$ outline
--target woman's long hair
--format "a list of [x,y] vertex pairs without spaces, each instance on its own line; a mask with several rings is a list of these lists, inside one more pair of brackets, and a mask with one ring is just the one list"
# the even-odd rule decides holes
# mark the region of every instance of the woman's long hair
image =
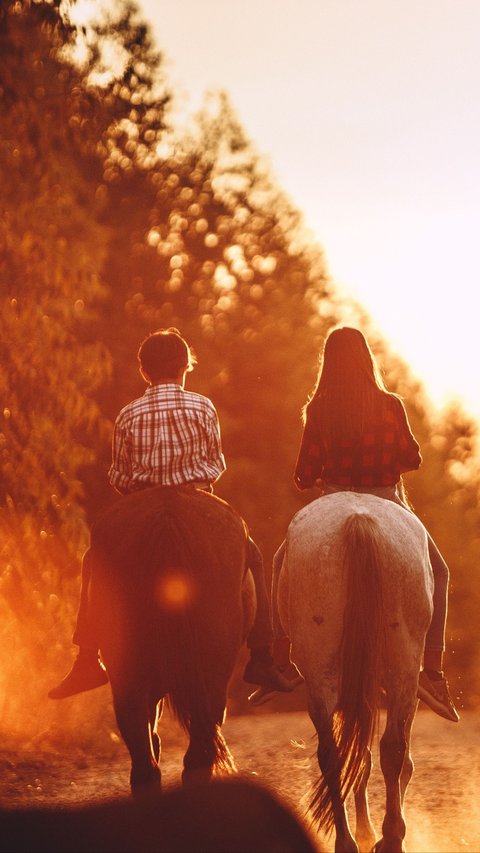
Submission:
[[340,327],[331,331],[326,338],[316,385],[304,409],[304,418],[309,412],[320,419],[322,432],[326,437],[351,438],[361,434],[367,425],[372,422],[384,395],[395,396],[386,389],[381,374],[371,350],[363,334],[357,329],[349,327]]

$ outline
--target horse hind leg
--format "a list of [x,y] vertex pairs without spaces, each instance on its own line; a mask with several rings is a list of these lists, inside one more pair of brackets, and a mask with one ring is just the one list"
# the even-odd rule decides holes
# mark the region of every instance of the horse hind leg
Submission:
[[149,727],[151,751],[158,766],[160,764],[161,752],[161,739],[158,731],[158,727],[163,711],[164,699],[157,700],[156,695],[150,695],[149,700]]
[[366,752],[364,769],[358,784],[354,791],[356,818],[356,827],[355,836],[359,849],[361,853],[369,853],[372,849],[376,841],[376,835],[371,820],[369,809],[367,793],[367,786],[371,771],[372,761],[371,749]]
[[407,747],[400,777],[400,789],[401,803],[403,807],[406,790],[413,774],[414,766],[410,751],[410,745],[411,731],[416,710],[416,706],[405,724],[405,735]]
[[416,706],[416,695],[407,703],[394,703],[389,696],[385,731],[380,742],[380,754],[381,766],[385,781],[386,791],[386,809],[382,829],[382,839],[374,846],[375,853],[404,853],[404,842],[406,827],[403,811],[403,800],[406,788],[413,771],[413,763],[409,752],[410,732]]
[[184,786],[194,785],[200,783],[208,782],[212,779],[214,769],[216,752],[214,743],[216,735],[216,727],[214,723],[206,727],[204,725],[198,726],[193,720],[189,734],[189,745],[184,757],[184,766],[182,774],[182,782]]
[[161,775],[159,767],[152,749],[150,710],[148,698],[140,693],[130,693],[118,692],[114,690],[114,708],[117,722],[120,732],[129,752],[131,760],[130,785],[133,797],[138,797],[144,794],[154,792],[161,793]]
[[209,706],[215,709],[209,713],[202,712],[198,709],[192,713],[189,730],[189,745],[184,757],[184,768],[182,774],[182,782],[184,786],[205,782],[209,782],[216,771],[228,773],[236,772],[235,763],[223,736],[221,729],[225,715],[226,701],[226,693],[223,691],[221,696]]
[[328,830],[333,823],[335,830],[335,853],[358,853],[359,849],[350,829],[345,802],[342,798],[341,791],[340,773],[337,758],[337,751],[332,728],[332,719],[323,704],[321,708],[309,709],[310,716],[317,732],[318,740],[317,757],[320,770],[323,778],[318,784],[310,807],[312,811],[314,821]]

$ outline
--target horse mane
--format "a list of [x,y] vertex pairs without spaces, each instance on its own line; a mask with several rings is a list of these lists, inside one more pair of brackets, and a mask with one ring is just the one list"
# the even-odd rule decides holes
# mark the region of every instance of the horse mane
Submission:
[[384,643],[382,577],[381,568],[383,557],[379,526],[373,517],[364,513],[354,513],[346,519],[341,533],[346,594],[342,637],[339,652],[339,685],[337,705],[334,713],[331,743],[322,746],[328,752],[330,769],[320,779],[311,804],[314,819],[322,823],[327,832],[333,828],[332,794],[325,779],[339,778],[340,784],[339,796],[343,802],[352,790],[358,785],[365,768],[366,759],[378,721],[381,680],[381,668]]

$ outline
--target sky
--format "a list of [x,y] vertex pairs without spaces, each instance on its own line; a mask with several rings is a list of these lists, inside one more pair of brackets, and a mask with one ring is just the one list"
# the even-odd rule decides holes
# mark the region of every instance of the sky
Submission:
[[471,414],[480,419],[479,360],[480,254],[477,248],[480,217],[480,0],[184,0],[138,0],[166,62],[168,77],[183,110],[195,112],[207,90],[225,89],[249,138],[268,160],[279,183],[303,213],[306,224],[323,247],[331,276],[341,291],[359,301],[394,349],[408,361],[438,407],[457,397]]

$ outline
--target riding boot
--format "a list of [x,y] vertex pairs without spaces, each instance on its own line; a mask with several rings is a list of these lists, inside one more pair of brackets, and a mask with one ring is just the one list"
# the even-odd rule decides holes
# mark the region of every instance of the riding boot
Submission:
[[444,672],[424,669],[420,673],[418,687],[418,698],[424,702],[436,713],[440,716],[453,722],[458,722],[459,718],[458,712],[452,700],[449,692],[448,683],[443,673]]
[[60,684],[50,690],[47,696],[52,699],[60,699],[96,688],[105,684],[109,681],[105,667],[98,657],[98,651],[93,649],[79,647],[79,652],[70,671]]

